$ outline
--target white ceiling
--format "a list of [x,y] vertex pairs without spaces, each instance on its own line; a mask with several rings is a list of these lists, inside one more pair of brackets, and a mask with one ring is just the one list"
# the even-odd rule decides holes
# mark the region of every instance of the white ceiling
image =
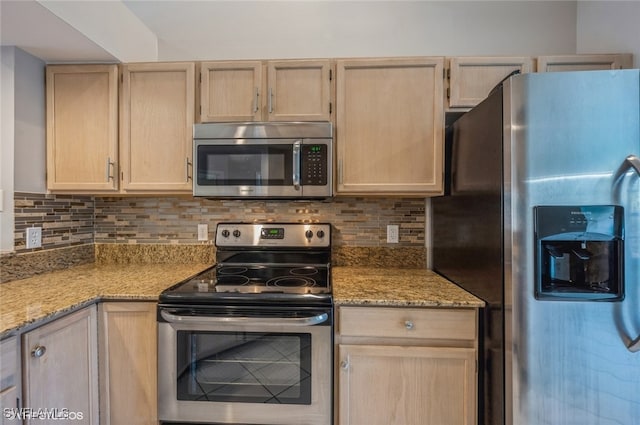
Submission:
[[[68,1],[50,0],[0,0],[0,41],[3,46],[15,46],[47,62],[107,62],[150,61],[157,60],[157,37],[124,3],[118,0],[97,1],[79,0]],[[153,8],[154,2],[144,0],[145,7]]]

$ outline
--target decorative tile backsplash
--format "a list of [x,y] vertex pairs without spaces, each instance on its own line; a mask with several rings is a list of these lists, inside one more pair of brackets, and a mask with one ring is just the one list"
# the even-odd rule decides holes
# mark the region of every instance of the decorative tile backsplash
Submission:
[[[203,223],[209,224],[209,239],[213,238],[216,224],[221,221],[274,222],[328,222],[334,226],[333,244],[337,246],[352,246],[423,247],[425,234],[425,199],[355,198],[335,198],[330,201],[276,201],[212,200],[191,197],[135,198],[15,193],[15,252],[28,252],[25,243],[25,231],[27,227],[40,226],[43,230],[43,249],[57,248],[92,243],[197,244],[197,225]],[[399,224],[399,244],[386,244],[386,224]]]
[[[90,196],[39,194],[20,193],[16,192],[14,196],[15,208],[15,224],[14,245],[16,253],[36,251],[87,244],[92,244],[94,240],[94,198]],[[26,249],[26,231],[27,227],[42,227],[42,248]]]
[[[335,265],[356,265],[386,267],[424,267],[426,263],[425,232],[425,199],[355,198],[335,198],[329,201],[278,201],[214,200],[186,197],[138,197],[134,198],[15,193],[15,252],[0,256],[0,282],[5,282],[93,261],[173,261],[177,254],[207,262],[213,261],[214,250],[213,241],[216,224],[221,221],[270,222],[327,222],[333,225],[333,248],[332,258]],[[42,248],[27,249],[25,235],[27,227],[42,227]],[[399,224],[399,244],[386,244],[386,226],[389,224]],[[197,242],[197,226],[204,223],[209,225],[209,242]]]
[[[337,198],[328,201],[257,201],[235,200],[212,200],[197,198],[102,198],[95,199],[95,243],[165,243],[190,244],[197,243],[197,225],[203,223],[209,224],[209,239],[213,238],[216,224],[221,221],[326,222],[333,224],[333,244],[339,246],[360,246],[423,247],[425,234],[425,200],[421,199]],[[399,224],[400,243],[391,245],[386,243],[386,224]]]

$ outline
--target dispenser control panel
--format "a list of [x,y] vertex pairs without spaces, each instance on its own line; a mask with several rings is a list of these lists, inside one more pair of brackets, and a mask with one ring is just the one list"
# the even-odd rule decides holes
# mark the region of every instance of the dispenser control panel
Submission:
[[536,255],[536,283],[535,295],[537,299],[558,300],[581,300],[616,301],[624,299],[624,227],[623,222],[624,212],[622,206],[606,205],[590,206],[538,206],[534,208]]

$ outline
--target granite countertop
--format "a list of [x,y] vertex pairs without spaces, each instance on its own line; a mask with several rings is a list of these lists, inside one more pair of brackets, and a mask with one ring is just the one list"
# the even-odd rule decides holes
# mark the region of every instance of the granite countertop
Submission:
[[92,263],[43,274],[28,278],[0,284],[0,339],[21,330],[25,330],[65,313],[102,300],[141,300],[156,301],[163,290],[208,268],[212,264],[106,264]]
[[[111,264],[92,263],[0,284],[0,339],[19,331],[27,330],[67,312],[104,300],[139,300],[156,301],[163,290],[208,268],[211,264]],[[332,268],[333,292],[335,305],[364,305],[410,307],[465,307],[474,308],[484,306],[483,302],[430,270],[422,269],[404,269],[338,266]]]
[[484,306],[484,302],[432,271],[425,269],[408,269],[353,267],[333,267],[332,272],[334,302],[336,306],[345,305],[414,307],[461,307],[478,308]]

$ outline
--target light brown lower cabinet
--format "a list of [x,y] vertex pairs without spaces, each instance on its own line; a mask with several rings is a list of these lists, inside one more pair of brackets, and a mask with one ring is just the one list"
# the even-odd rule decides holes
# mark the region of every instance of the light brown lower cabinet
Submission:
[[363,307],[340,307],[337,314],[336,395],[336,423],[340,425],[476,425],[477,419],[477,311],[472,309]]
[[156,302],[104,302],[99,304],[100,400],[100,425],[121,425],[157,425],[157,341]]
[[[61,418],[78,425],[98,425],[98,384],[96,306],[92,305],[41,326],[22,335],[22,351],[24,406],[29,412],[36,412],[38,416],[30,413],[31,418],[26,418],[24,424],[53,424],[62,422]],[[46,419],[39,415],[51,418]]]
[[21,369],[19,355],[19,337],[13,336],[0,341],[0,425],[12,425],[17,424],[15,417],[17,410],[21,404],[21,396],[20,392],[21,384]]

